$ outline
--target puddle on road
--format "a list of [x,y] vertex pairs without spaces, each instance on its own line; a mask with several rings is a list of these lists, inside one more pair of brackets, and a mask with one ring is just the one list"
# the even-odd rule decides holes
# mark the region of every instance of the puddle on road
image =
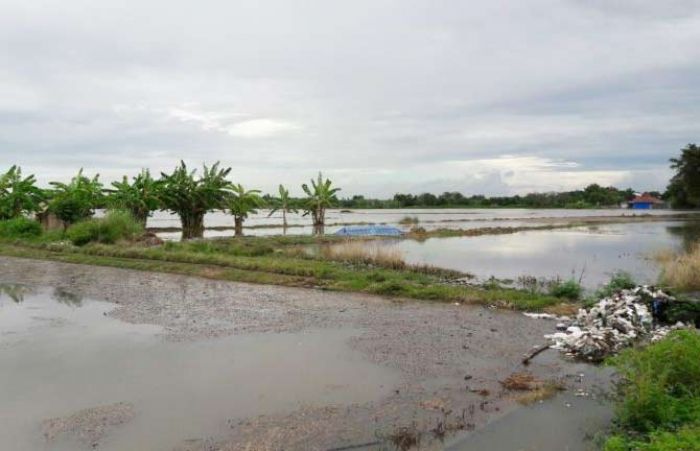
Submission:
[[[447,449],[453,451],[588,451],[600,449],[596,441],[610,425],[613,417],[613,410],[611,402],[605,395],[610,388],[612,369],[608,367],[598,367],[586,364],[575,364],[571,367],[572,375],[584,374],[583,378],[574,378],[581,382],[567,383],[570,388],[552,399],[515,409],[499,419],[493,421],[480,430],[469,433],[462,438],[456,437]],[[550,360],[556,356],[551,355],[545,358]],[[582,396],[576,396],[579,388]]]
[[39,425],[42,420],[70,415],[82,409],[122,402],[133,404],[136,414],[134,419],[109,433],[100,443],[100,450],[146,449],[168,450],[186,439],[220,435],[225,431],[226,421],[264,414],[290,412],[304,405],[348,404],[369,402],[389,393],[398,379],[394,371],[367,362],[362,355],[346,346],[347,339],[358,332],[352,330],[316,331],[288,334],[260,334],[194,342],[178,343],[164,341],[157,326],[128,324],[104,315],[115,305],[80,298],[61,288],[32,290],[7,284],[0,292],[0,426],[0,444],[12,444],[12,450],[61,450],[90,449],[85,443],[79,448],[69,440],[46,444]]

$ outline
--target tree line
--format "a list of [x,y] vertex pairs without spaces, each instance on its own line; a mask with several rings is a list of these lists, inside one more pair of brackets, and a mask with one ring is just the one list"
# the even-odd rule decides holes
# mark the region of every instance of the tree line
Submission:
[[326,209],[336,205],[339,188],[333,187],[330,179],[324,179],[321,173],[308,184],[301,184],[306,197],[292,203],[288,189],[279,185],[279,197],[262,197],[259,190],[249,190],[229,179],[231,167],[221,168],[218,162],[211,166],[203,165],[201,173],[182,162],[170,173],[163,173],[156,179],[146,168],[130,179],[126,176],[106,188],[99,179],[99,175],[86,176],[82,169],[67,183],[51,181],[49,190],[37,187],[35,175],[23,176],[20,166],[13,166],[5,173],[0,176],[0,220],[12,219],[42,212],[54,214],[66,227],[92,217],[97,207],[129,211],[136,221],[145,226],[148,217],[156,210],[170,211],[178,216],[181,222],[183,239],[203,237],[205,214],[212,211],[223,210],[233,215],[235,235],[241,235],[245,219],[263,206],[272,208],[270,215],[279,210],[283,215],[283,227],[287,226],[287,214],[300,210],[311,217],[315,233],[323,233]]
[[[97,208],[128,210],[136,221],[144,225],[151,214],[158,210],[169,211],[180,217],[183,239],[203,237],[205,213],[217,210],[232,214],[236,236],[242,234],[244,220],[260,208],[270,208],[270,214],[282,212],[283,227],[287,228],[287,214],[300,212],[311,217],[315,232],[323,232],[326,210],[331,207],[352,208],[456,207],[475,208],[509,207],[514,208],[585,208],[618,206],[634,197],[633,190],[608,187],[592,184],[581,190],[553,193],[533,193],[525,195],[487,197],[482,195],[465,196],[458,192],[410,194],[397,193],[390,199],[369,199],[359,195],[338,200],[337,193],[341,190],[320,174],[308,184],[301,184],[305,197],[297,198],[291,197],[288,189],[280,184],[277,195],[262,195],[260,190],[244,188],[240,183],[233,183],[229,178],[231,167],[221,168],[218,162],[211,166],[203,165],[201,172],[189,168],[182,161],[171,173],[162,173],[156,179],[146,168],[130,179],[126,177],[105,187],[97,175],[90,177],[84,174],[82,169],[67,183],[52,181],[48,189],[38,188],[35,175],[23,176],[20,166],[13,166],[0,177],[0,221],[43,212],[52,213],[67,226],[91,217]],[[675,172],[665,193],[649,193],[663,198],[676,208],[700,208],[700,146],[688,144],[677,158],[671,158],[671,167]]]
[[395,194],[392,199],[368,199],[362,196],[355,196],[351,198],[340,199],[339,203],[342,208],[405,208],[409,207],[426,208],[449,208],[453,207],[472,208],[588,208],[617,206],[633,198],[635,194],[632,189],[621,190],[614,187],[602,187],[597,184],[592,184],[582,190],[547,193],[532,193],[524,195],[504,196],[490,196],[478,195],[466,196],[459,192],[445,192],[441,194],[423,193],[419,195],[399,193]]

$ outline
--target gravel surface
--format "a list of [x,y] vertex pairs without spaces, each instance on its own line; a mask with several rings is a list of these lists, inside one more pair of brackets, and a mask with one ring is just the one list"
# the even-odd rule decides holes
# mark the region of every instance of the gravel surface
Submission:
[[[312,328],[353,327],[360,332],[348,341],[350,346],[361,351],[370,361],[400,370],[401,378],[391,395],[368,404],[333,406],[306,406],[291,414],[284,413],[240,420],[224,419],[230,432],[224,437],[196,437],[182,444],[177,450],[300,449],[330,449],[366,444],[365,448],[395,446],[418,438],[422,449],[441,448],[441,439],[455,432],[476,428],[516,407],[513,394],[503,389],[499,382],[514,372],[523,370],[520,362],[524,354],[543,343],[542,335],[552,330],[552,321],[532,319],[515,312],[498,311],[482,307],[424,302],[390,300],[367,295],[217,281],[175,275],[0,257],[0,281],[54,286],[84,297],[116,303],[109,315],[127,322],[161,325],[165,340],[188,341],[239,334],[289,332]],[[565,360],[537,357],[528,369],[540,379],[562,378],[573,370]]]
[[132,404],[119,402],[115,404],[84,409],[64,417],[48,419],[42,422],[41,428],[44,436],[48,442],[52,442],[62,435],[67,434],[71,435],[80,442],[95,448],[99,445],[99,442],[110,429],[128,422],[134,417],[135,413]]

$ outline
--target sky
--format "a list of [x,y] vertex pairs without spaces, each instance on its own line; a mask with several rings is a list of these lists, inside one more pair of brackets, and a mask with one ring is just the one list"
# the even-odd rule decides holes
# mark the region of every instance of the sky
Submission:
[[667,161],[688,143],[700,141],[700,0],[431,0],[295,0],[214,1],[112,0],[1,0],[0,5],[0,171],[17,163],[45,184],[51,180],[67,181],[80,167],[108,182],[149,167],[153,172],[170,171],[181,159],[194,167],[218,161],[231,168],[234,181],[272,193],[281,182],[300,195],[300,184],[321,171],[343,189],[342,196],[391,197],[395,192],[458,191],[467,194],[497,195],[577,189],[591,183],[643,190],[663,190],[671,174]]

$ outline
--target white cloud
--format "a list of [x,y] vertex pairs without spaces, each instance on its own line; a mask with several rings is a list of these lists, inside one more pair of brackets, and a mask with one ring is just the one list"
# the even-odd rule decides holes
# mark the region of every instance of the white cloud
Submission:
[[280,120],[263,118],[239,122],[229,126],[227,131],[231,136],[249,138],[261,138],[273,136],[293,131],[299,131],[301,127],[291,122]]

